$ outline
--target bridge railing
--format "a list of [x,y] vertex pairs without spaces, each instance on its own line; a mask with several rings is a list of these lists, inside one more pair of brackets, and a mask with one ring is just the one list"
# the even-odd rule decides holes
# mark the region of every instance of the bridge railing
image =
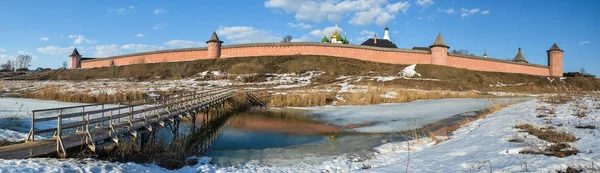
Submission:
[[156,97],[143,98],[139,99],[121,101],[109,103],[105,103],[47,109],[33,110],[32,113],[31,129],[25,141],[35,141],[35,135],[54,132],[53,137],[59,137],[63,135],[73,133],[72,131],[78,132],[104,128],[106,126],[112,126],[113,122],[118,123],[122,121],[131,120],[137,118],[142,118],[153,112],[155,113],[165,111],[175,104],[181,104],[196,99],[204,97],[211,97],[229,90],[220,89],[222,90],[211,90],[200,92],[189,92]]

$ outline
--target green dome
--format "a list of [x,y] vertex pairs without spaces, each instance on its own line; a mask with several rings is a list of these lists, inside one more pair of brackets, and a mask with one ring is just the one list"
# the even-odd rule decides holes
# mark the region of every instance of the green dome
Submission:
[[338,37],[337,40],[338,41],[342,42],[344,39],[340,37]]
[[323,43],[327,43],[330,42],[325,35],[322,40]]

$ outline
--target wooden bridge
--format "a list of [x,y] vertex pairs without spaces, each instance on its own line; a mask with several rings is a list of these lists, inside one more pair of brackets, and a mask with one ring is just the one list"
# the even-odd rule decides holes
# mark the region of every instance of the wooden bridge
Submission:
[[[0,159],[21,159],[56,153],[61,157],[66,157],[68,149],[77,147],[86,146],[95,151],[99,146],[109,143],[118,143],[120,138],[131,135],[137,137],[139,131],[144,130],[152,131],[153,124],[165,127],[169,125],[178,124],[180,119],[186,117],[196,119],[196,115],[201,112],[207,113],[209,109],[221,107],[227,99],[231,98],[236,91],[229,89],[216,89],[207,91],[176,94],[165,96],[124,101],[113,103],[107,103],[39,110],[32,111],[31,129],[24,143],[0,147]],[[36,136],[44,134],[52,138],[36,140]]]

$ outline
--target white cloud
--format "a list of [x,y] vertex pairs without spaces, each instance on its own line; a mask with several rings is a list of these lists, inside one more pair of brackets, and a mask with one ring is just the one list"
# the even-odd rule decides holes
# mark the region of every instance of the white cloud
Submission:
[[308,42],[312,41],[312,38],[307,35],[303,35],[302,37],[298,38],[292,38],[292,40],[290,41],[295,42]]
[[356,0],[352,1],[348,0],[341,1],[329,0],[325,1],[313,0],[269,0],[265,2],[265,7],[273,9],[280,9],[288,13],[294,13],[297,20],[302,21],[308,21],[319,22],[324,20],[333,21],[338,21],[344,18],[352,16],[349,22],[355,25],[367,25],[371,24],[375,21],[376,24],[382,26],[386,24],[391,20],[395,18],[395,14],[401,11],[406,13],[410,6],[408,2],[400,2],[389,4],[388,0]]
[[170,47],[183,48],[198,47],[202,47],[206,46],[206,44],[205,42],[201,42],[186,40],[172,40],[168,41],[163,43],[163,44]]
[[159,15],[157,14],[168,12],[166,10],[162,9],[154,9],[154,14]]
[[19,50],[17,53],[20,55],[32,55],[32,52],[22,51],[24,50]]
[[138,37],[144,37],[144,34],[140,33],[135,35]]
[[456,11],[452,8],[449,8],[445,10],[440,8],[437,8],[437,11],[440,12],[444,12],[450,14],[456,13],[454,12]]
[[269,42],[277,42],[281,41],[281,37],[271,35],[269,31],[257,29],[247,26],[234,26],[230,27],[221,27],[216,31],[219,35],[223,35],[228,40],[234,43],[248,43]]
[[74,39],[74,44],[78,45],[79,44],[85,43],[90,44],[92,44],[96,42],[96,40],[91,40],[84,37],[86,36],[75,34],[71,34],[73,35],[69,35],[68,38]]
[[121,50],[119,48],[116,44],[111,44],[113,45],[97,45],[95,48],[95,53],[92,55],[95,57],[105,57],[114,56],[122,54]]
[[50,39],[47,37],[43,37],[39,39],[43,41],[48,41]]
[[121,46],[121,49],[126,50],[132,50],[135,52],[140,52],[153,51],[158,50],[165,49],[164,47],[151,45],[139,44],[126,44]]
[[424,8],[434,4],[433,0],[416,0],[417,5],[424,7]]
[[579,45],[591,44],[590,43],[592,42],[590,41],[582,41],[582,43],[581,41]]
[[[364,30],[359,33],[359,37],[358,37],[355,39],[359,42],[356,43],[361,43],[367,40],[367,39],[374,38],[374,37],[376,33],[377,32],[366,30]],[[383,35],[378,35],[378,38],[383,38]]]
[[[461,14],[461,18],[462,18],[470,16],[479,12],[479,9],[477,8],[473,9],[469,9],[461,8],[462,13]],[[489,10],[485,10],[488,11],[489,14]]]
[[125,7],[120,8],[110,9],[107,11],[112,12],[121,13],[125,12],[129,10],[131,10],[135,8],[135,6],[131,5],[125,8]]
[[294,24],[296,23],[287,23],[287,26],[294,28],[296,28],[309,29],[313,27],[309,24],[301,23]]
[[157,24],[153,25],[152,29],[155,30],[157,30],[165,28],[167,26],[164,24]]
[[486,15],[490,13],[490,11],[489,10],[485,10],[483,11],[479,14]]
[[6,61],[15,59],[15,58],[14,56],[6,55],[0,55],[0,61],[1,61],[0,63],[4,63]]
[[6,52],[6,49],[0,48],[0,52]]
[[[330,26],[332,27],[327,27],[321,30],[319,29],[314,30],[309,33],[311,35],[316,38],[321,38],[325,35],[329,38],[331,34],[332,34],[336,31],[336,27],[334,26]],[[343,29],[339,27],[337,27],[337,30],[339,34],[343,33]]]
[[[49,46],[45,47],[37,48],[36,50],[41,53],[46,55],[59,56],[68,56],[72,52],[75,47],[74,46],[62,48],[57,46]],[[77,50],[83,50],[81,47]]]

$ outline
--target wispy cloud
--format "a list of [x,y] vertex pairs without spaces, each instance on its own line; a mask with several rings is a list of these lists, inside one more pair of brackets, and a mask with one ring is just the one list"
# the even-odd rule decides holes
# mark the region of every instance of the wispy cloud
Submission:
[[219,35],[223,35],[226,39],[234,43],[248,43],[269,42],[279,42],[282,38],[274,35],[270,32],[266,30],[258,29],[253,27],[247,26],[232,26],[230,27],[221,27],[216,31]]
[[483,11],[479,14],[486,15],[490,13],[490,11],[489,10],[485,10]]
[[154,14],[159,15],[157,14],[168,12],[166,10],[162,9],[154,9]]
[[50,39],[47,37],[43,37],[39,39],[43,41],[48,41]]
[[582,41],[582,43],[581,41],[579,45],[591,44],[590,43],[592,42],[590,41]]
[[73,35],[69,35],[68,38],[74,39],[74,44],[80,44],[84,43],[91,44],[96,43],[96,40],[88,39],[84,37],[86,36],[75,34],[71,34]]
[[[462,13],[461,14],[461,18],[467,17],[472,15],[475,14],[476,14],[481,10],[477,8],[471,9],[469,9],[461,8]],[[489,9],[488,12],[489,14]]]
[[434,4],[434,1],[432,0],[416,0],[416,4],[424,8],[430,6]]
[[144,34],[140,33],[135,35],[138,37],[144,37]]
[[135,8],[135,6],[131,5],[127,7],[116,8],[114,9],[110,9],[107,11],[112,12],[121,13],[125,12],[129,10],[131,10]]
[[440,12],[444,12],[450,14],[456,13],[454,12],[456,11],[452,8],[445,9],[439,8],[437,8],[437,11]]
[[165,28],[167,26],[164,24],[157,24],[153,25],[152,29],[155,30],[157,30]]
[[287,26],[294,28],[310,29],[312,28],[312,26],[308,24],[302,23],[296,23],[298,24],[292,23],[287,23]]
[[6,52],[6,50],[2,48],[0,48],[0,52]]

